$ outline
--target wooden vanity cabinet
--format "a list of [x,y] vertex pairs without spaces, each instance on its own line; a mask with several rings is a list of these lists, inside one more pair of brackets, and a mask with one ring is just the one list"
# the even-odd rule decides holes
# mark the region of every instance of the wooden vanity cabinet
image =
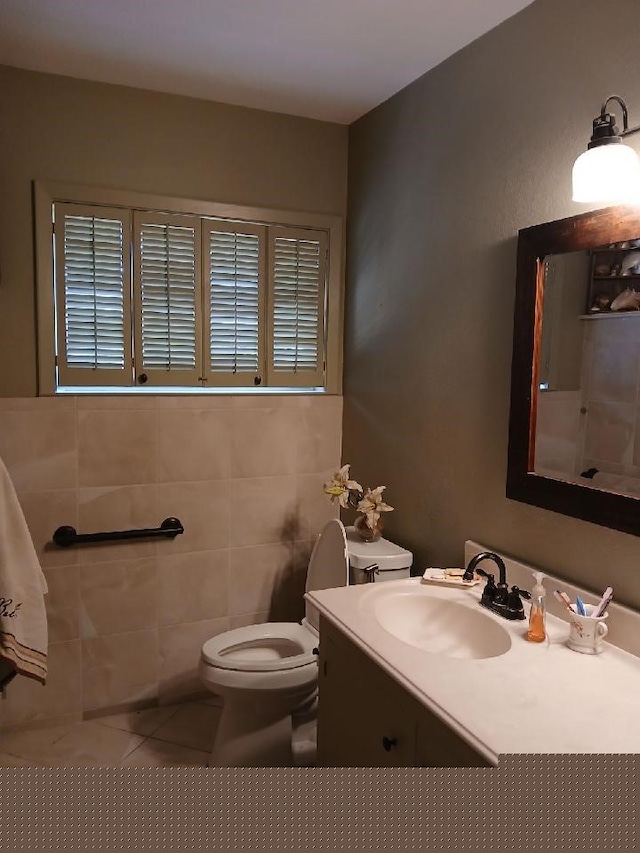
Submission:
[[318,767],[476,767],[489,766],[487,761],[458,736],[325,618],[321,618],[319,652]]

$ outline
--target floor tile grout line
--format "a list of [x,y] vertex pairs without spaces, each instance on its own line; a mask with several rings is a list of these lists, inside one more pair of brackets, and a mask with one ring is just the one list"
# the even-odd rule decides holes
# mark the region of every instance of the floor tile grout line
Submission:
[[164,725],[170,720],[172,720],[180,711],[184,707],[186,703],[175,704],[175,708],[172,714],[152,729],[147,736],[148,737],[152,736]]
[[[201,752],[211,752],[212,745],[208,747],[193,746],[193,745],[159,736],[156,732],[155,734],[149,736],[151,739],[182,748],[189,749]],[[213,742],[213,735],[212,740]]]
[[118,765],[119,766],[123,766],[124,762],[134,754],[138,750],[149,740],[149,736],[145,736],[147,737],[143,737],[142,741],[138,744],[124,756],[122,756]]
[[119,764],[130,755],[148,739],[145,736],[132,734],[132,737],[141,738],[140,742],[128,750],[125,754],[121,756]]
[[[208,758],[211,750],[200,749],[169,741],[165,741],[151,736],[145,739],[145,742],[150,740],[155,741],[161,744],[166,744],[172,746],[178,747],[178,749],[200,754]],[[144,745],[141,743],[130,755]],[[125,759],[129,757],[130,756],[126,756]],[[166,766],[165,764],[160,766]]]
[[[117,764],[108,766],[121,766],[137,751],[151,740],[199,755],[205,757],[205,764],[210,751],[208,747],[203,748],[197,747],[176,741],[174,736],[170,739],[157,736],[157,732],[182,710],[190,706],[211,707],[216,707],[192,701],[188,701],[181,703],[177,703],[172,714],[164,720],[149,735],[143,735],[129,729],[121,729],[100,723],[100,718],[82,721],[72,724],[48,745],[52,747],[73,731],[81,730],[86,723],[97,723],[105,728],[121,732],[142,740],[122,756]],[[5,750],[0,753],[0,761],[4,755],[9,759],[17,759],[31,767],[48,766],[66,766],[65,761],[42,765],[33,757],[15,752]],[[102,761],[95,765],[91,761],[85,766],[103,766]],[[156,766],[173,766],[160,763]],[[183,766],[180,762],[176,766]]]
[[[103,721],[113,716],[123,716],[129,713],[134,714],[139,710],[125,711],[120,714],[107,714],[102,717],[96,717],[82,722],[94,722],[106,728],[114,729],[132,734],[138,734],[144,737],[148,737],[160,727],[175,716],[175,714],[187,703],[175,703],[174,710],[165,720],[157,724],[156,728],[146,734],[138,732],[131,728],[121,728]],[[146,708],[139,709],[140,712],[158,712],[172,706],[163,706],[159,705]]]
[[[65,730],[58,734],[48,745],[49,748],[54,747],[61,740],[77,727],[82,726],[84,721],[80,721],[75,723],[71,723],[65,726]],[[11,752],[11,746],[7,747],[3,745],[4,751],[2,754],[28,761],[32,760],[30,757],[18,752]],[[40,729],[28,729],[16,732],[17,735],[30,732],[46,732],[49,727],[44,726]],[[0,742],[2,739],[2,735],[9,736],[13,733],[11,731],[0,734]]]

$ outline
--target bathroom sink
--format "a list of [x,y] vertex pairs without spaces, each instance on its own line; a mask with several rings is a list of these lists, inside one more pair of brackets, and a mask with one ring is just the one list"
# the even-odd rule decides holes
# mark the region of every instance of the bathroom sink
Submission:
[[451,658],[480,659],[499,656],[509,651],[511,644],[511,634],[475,602],[467,604],[428,594],[420,587],[404,591],[380,590],[377,594],[362,602],[384,630],[403,642],[431,653]]

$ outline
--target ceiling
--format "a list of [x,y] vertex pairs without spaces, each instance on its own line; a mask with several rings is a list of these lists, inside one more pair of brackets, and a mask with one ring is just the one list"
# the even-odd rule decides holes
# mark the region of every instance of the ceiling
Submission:
[[0,0],[0,64],[98,81],[139,87],[346,124],[350,123],[502,21],[529,5],[533,0]]

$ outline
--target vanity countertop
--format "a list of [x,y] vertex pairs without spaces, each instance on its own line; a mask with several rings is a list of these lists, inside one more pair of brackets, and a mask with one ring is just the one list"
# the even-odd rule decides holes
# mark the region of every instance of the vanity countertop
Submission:
[[[410,591],[412,585],[425,585],[420,577],[380,584],[364,584],[307,593],[307,597],[322,614],[417,699],[495,766],[501,755],[558,753],[573,754],[640,754],[640,658],[607,642],[603,653],[596,655],[576,653],[567,647],[568,623],[547,613],[547,640],[541,644],[526,641],[528,620],[513,622],[483,610],[511,634],[511,648],[505,654],[485,659],[460,659],[433,654],[408,644],[384,630],[372,616],[366,600],[383,586],[388,590]],[[478,606],[482,585],[465,589],[429,586],[434,597]]]

